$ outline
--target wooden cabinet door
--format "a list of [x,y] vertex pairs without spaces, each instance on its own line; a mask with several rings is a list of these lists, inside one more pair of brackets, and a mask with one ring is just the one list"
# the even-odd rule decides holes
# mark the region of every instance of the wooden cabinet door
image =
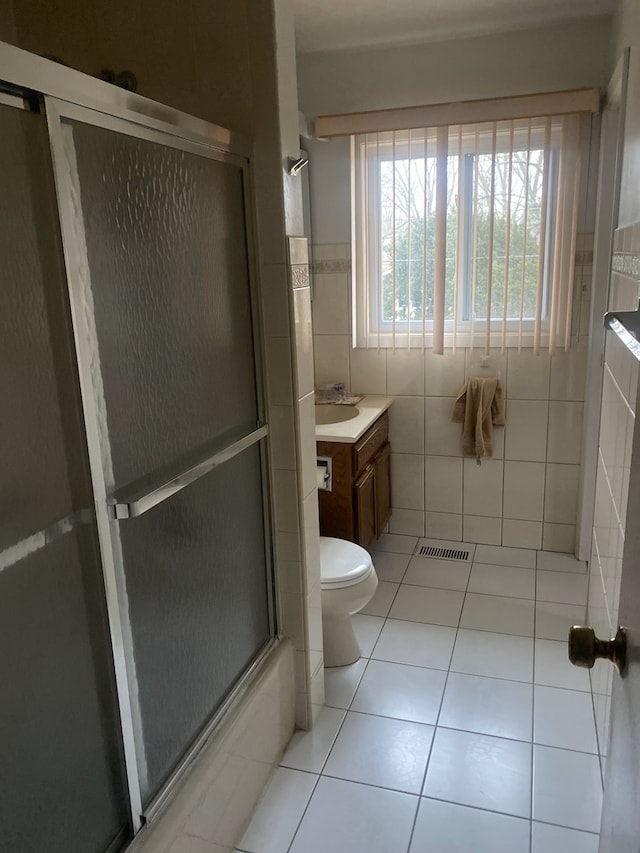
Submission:
[[348,444],[317,442],[317,455],[331,458],[333,474],[332,491],[318,490],[320,530],[321,535],[355,541],[356,527],[353,490],[354,480],[354,473],[351,462],[352,458],[352,446]]
[[354,499],[356,519],[356,543],[367,549],[376,541],[376,519],[375,468],[373,464],[365,469],[354,485]]
[[388,442],[381,450],[374,460],[375,470],[375,500],[376,522],[376,539],[381,536],[389,519],[391,508],[391,485],[390,462],[390,445]]

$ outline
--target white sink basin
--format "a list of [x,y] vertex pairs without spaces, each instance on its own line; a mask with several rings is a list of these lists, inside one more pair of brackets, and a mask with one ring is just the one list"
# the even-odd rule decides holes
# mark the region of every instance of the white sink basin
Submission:
[[355,406],[336,404],[323,404],[319,405],[315,405],[315,420],[317,425],[322,425],[340,423],[351,420],[357,417],[359,413],[359,409]]

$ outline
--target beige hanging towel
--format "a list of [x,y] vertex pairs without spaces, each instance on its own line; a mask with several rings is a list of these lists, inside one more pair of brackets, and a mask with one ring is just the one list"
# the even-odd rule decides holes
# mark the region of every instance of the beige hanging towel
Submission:
[[498,378],[470,377],[460,391],[456,399],[452,416],[452,421],[463,423],[463,451],[465,456],[475,456],[479,461],[481,457],[493,457],[493,425],[505,425],[503,391]]

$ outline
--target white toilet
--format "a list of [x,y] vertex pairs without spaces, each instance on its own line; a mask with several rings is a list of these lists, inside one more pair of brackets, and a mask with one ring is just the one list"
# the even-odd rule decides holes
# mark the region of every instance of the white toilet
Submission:
[[340,539],[320,536],[320,554],[324,665],[328,667],[343,666],[355,662],[362,654],[352,626],[351,616],[363,608],[372,598],[377,588],[378,581],[371,557],[365,549],[354,543]]

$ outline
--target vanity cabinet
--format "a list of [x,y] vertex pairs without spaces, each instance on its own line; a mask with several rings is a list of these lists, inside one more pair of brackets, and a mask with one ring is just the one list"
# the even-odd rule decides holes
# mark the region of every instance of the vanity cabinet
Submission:
[[342,443],[327,441],[317,441],[317,455],[332,458],[332,491],[319,491],[320,521],[320,531],[322,535],[340,538],[355,542],[365,548],[370,548],[380,536],[389,519],[391,508],[390,464],[390,445],[388,439],[388,415],[385,411],[355,443]]

